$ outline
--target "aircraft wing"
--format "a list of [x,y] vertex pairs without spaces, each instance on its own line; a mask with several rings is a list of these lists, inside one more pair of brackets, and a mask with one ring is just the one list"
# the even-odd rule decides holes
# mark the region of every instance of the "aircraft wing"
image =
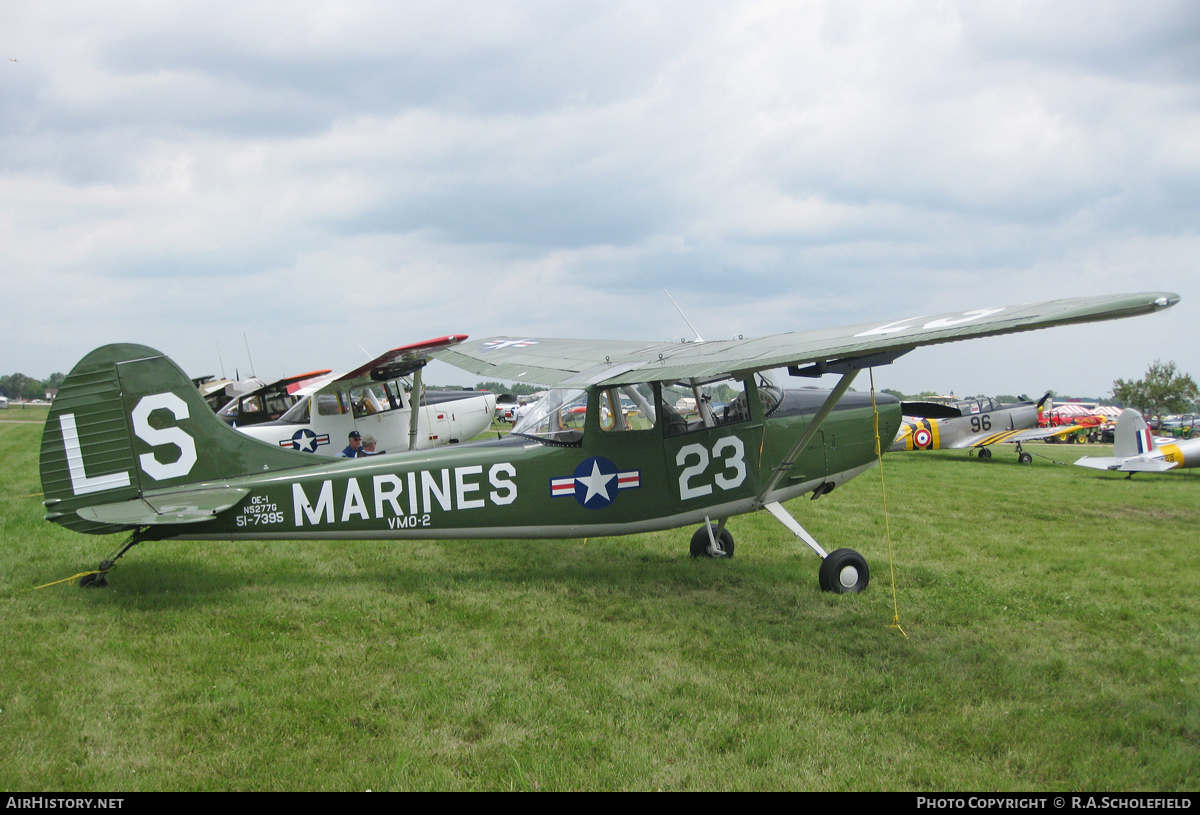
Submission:
[[314,373],[320,374],[289,388],[289,393],[301,396],[325,390],[333,386],[356,380],[379,380],[408,375],[430,359],[433,351],[449,348],[466,340],[469,335],[449,335],[395,348],[379,356],[367,363],[349,372],[341,374],[331,374],[327,371]]
[[1101,321],[1151,313],[1172,306],[1180,300],[1176,293],[1158,292],[1068,299],[915,317],[889,322],[781,334],[764,337],[709,342],[669,343],[594,340],[497,337],[434,351],[432,357],[484,377],[552,385],[572,382],[584,384],[619,385],[647,381],[670,381],[716,377],[814,363],[814,374],[831,361],[859,361],[853,368],[882,364],[915,347],[1077,323]]
[[466,340],[469,335],[449,335],[403,346],[389,351],[362,366],[341,376],[341,380],[354,379],[382,372],[393,367],[408,367],[404,363],[413,363],[429,359],[434,350],[449,348]]
[[976,448],[988,446],[999,443],[1019,443],[1069,435],[1081,429],[1081,425],[1064,425],[1055,427],[1039,428],[1030,428],[1022,430],[1010,430],[971,438],[968,444],[961,446]]

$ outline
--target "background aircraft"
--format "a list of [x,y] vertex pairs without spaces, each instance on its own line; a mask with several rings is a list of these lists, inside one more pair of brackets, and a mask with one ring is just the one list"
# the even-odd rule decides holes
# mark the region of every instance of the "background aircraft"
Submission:
[[[376,437],[379,453],[391,453],[432,447],[469,440],[490,427],[496,402],[495,394],[460,390],[429,390],[422,387],[420,373],[433,350],[463,342],[467,335],[455,335],[407,345],[390,351],[349,373],[320,376],[296,383],[287,395],[295,403],[273,421],[237,428],[252,437],[293,450],[336,458],[347,444],[348,434],[354,430]],[[250,395],[237,400],[240,417],[242,403],[261,396]],[[417,401],[418,409],[413,411],[410,401]],[[412,375],[412,386],[405,380]]]
[[307,381],[330,373],[330,369],[321,369],[268,382],[253,377],[235,382],[228,382],[223,389],[205,395],[205,385],[200,385],[200,392],[212,406],[214,395],[222,402],[215,407],[218,416],[231,425],[239,427],[276,420],[295,404],[297,398],[295,394]]
[[990,445],[1001,443],[1016,444],[1019,464],[1032,463],[1032,455],[1020,448],[1022,442],[1071,434],[1080,428],[1072,426],[1037,428],[1038,418],[1051,402],[1048,393],[1036,402],[1002,403],[987,397],[968,399],[947,404],[931,402],[901,402],[904,420],[889,451],[953,449],[977,449],[980,458],[991,458]]
[[1133,409],[1126,409],[1120,415],[1117,421],[1113,457],[1084,457],[1076,460],[1075,464],[1091,468],[1127,472],[1131,475],[1136,472],[1159,472],[1200,466],[1200,439],[1178,440],[1171,438],[1155,438],[1141,414]]
[[[693,556],[732,557],[735,545],[726,521],[736,515],[765,509],[821,558],[820,586],[834,592],[859,592],[870,582],[867,561],[851,548],[826,552],[781,504],[803,494],[821,497],[877,464],[881,440],[893,438],[902,418],[898,400],[883,394],[848,392],[860,369],[888,364],[917,346],[1054,326],[1147,314],[1176,304],[1177,294],[1155,293],[1075,299],[968,311],[891,322],[717,342],[661,343],[503,338],[459,344],[463,338],[443,338],[436,357],[488,378],[541,382],[554,386],[504,439],[370,458],[327,461],[254,440],[230,429],[209,411],[184,373],[166,357],[141,345],[108,345],[89,354],[68,374],[46,420],[40,462],[48,520],[87,534],[132,532],[124,546],[84,580],[99,586],[116,559],[141,540],[167,539],[568,538],[624,534],[701,524],[689,542]],[[833,390],[783,390],[760,381],[757,372],[786,366],[796,376],[840,375]],[[689,422],[663,394],[679,384],[692,390],[698,417]],[[711,406],[713,392],[734,395],[718,410]],[[634,418],[619,407],[624,396],[638,407]]]

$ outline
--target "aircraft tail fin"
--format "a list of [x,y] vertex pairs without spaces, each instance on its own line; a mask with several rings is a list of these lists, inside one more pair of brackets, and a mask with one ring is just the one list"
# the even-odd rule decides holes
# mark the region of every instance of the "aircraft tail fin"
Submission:
[[1120,415],[1117,421],[1114,444],[1114,456],[1121,458],[1136,456],[1151,452],[1157,449],[1153,437],[1147,424],[1141,414],[1133,409],[1125,409]]
[[[108,533],[164,518],[159,498],[176,488],[243,475],[312,465],[311,457],[270,447],[229,428],[212,412],[186,374],[160,352],[142,345],[118,344],[98,348],[79,362],[65,379],[50,410],[41,440],[40,469],[48,519],[81,532]],[[223,508],[224,500],[200,500],[208,516]],[[97,514],[97,506],[124,504],[124,512]]]

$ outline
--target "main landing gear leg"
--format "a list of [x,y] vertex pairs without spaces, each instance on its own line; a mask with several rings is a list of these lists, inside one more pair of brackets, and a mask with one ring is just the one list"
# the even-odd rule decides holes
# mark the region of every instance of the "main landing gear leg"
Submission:
[[812,536],[777,502],[764,504],[764,508],[812,549],[823,561],[819,571],[819,583],[822,590],[837,593],[854,593],[864,590],[870,582],[869,569],[862,555],[851,549],[840,549],[827,554]]
[[80,587],[102,588],[107,586],[106,574],[126,552],[141,541],[142,528],[137,528],[116,555],[105,559],[97,568],[95,572],[83,576],[80,580]]
[[727,519],[721,518],[718,525],[713,525],[709,518],[705,516],[706,524],[696,531],[692,537],[690,544],[690,553],[692,557],[731,558],[734,553],[734,541],[732,535],[725,527]]

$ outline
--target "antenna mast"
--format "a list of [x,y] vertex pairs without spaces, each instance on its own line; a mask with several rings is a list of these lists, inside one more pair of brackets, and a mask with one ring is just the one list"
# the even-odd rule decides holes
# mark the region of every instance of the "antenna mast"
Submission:
[[688,325],[695,335],[695,342],[704,343],[703,339],[687,317],[666,289],[663,289],[664,293],[670,300],[678,312]]

